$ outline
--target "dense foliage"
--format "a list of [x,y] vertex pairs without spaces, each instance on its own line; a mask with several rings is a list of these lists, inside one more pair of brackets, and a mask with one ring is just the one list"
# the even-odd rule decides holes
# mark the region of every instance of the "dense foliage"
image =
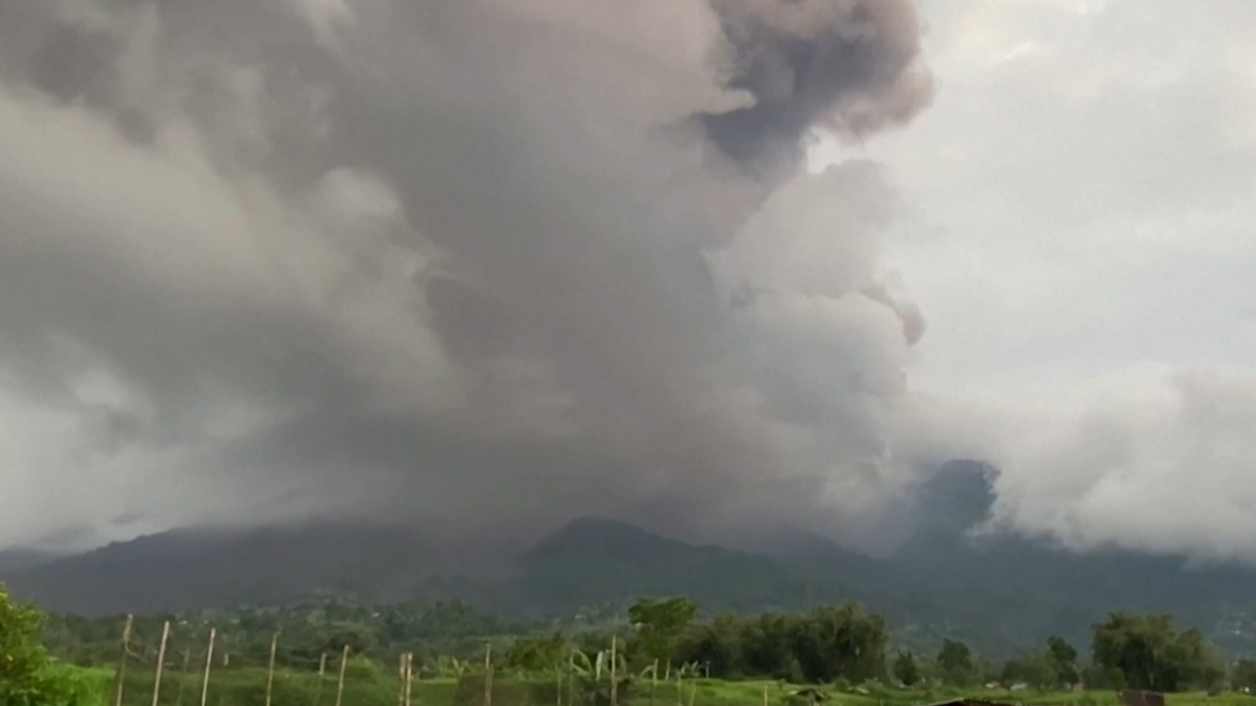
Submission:
[[[684,597],[640,599],[616,620],[602,626],[558,631],[544,625],[508,624],[458,603],[369,606],[334,600],[279,607],[139,617],[134,623],[131,659],[152,664],[164,621],[173,625],[168,654],[172,666],[204,659],[209,626],[216,628],[216,670],[262,669],[267,663],[271,641],[277,637],[276,664],[285,669],[314,671],[348,647],[352,655],[392,665],[402,652],[412,652],[418,675],[465,676],[481,663],[488,643],[496,667],[517,675],[537,675],[541,680],[610,670],[610,645],[613,639],[618,673],[666,681],[679,674],[725,679],[773,679],[796,683],[896,683],[904,686],[941,685],[962,688],[995,682],[1044,690],[1086,685],[1107,688],[1133,687],[1170,691],[1218,687],[1228,674],[1216,651],[1197,630],[1176,631],[1169,616],[1115,613],[1093,628],[1090,662],[1085,665],[1075,645],[1057,635],[1016,657],[999,661],[984,658],[961,640],[944,639],[928,652],[896,644],[883,618],[854,604],[820,607],[804,613],[719,614],[700,620],[698,606]],[[43,626],[43,636],[57,656],[85,665],[115,663],[121,618],[92,620],[71,616],[52,616]],[[10,623],[29,636],[38,628],[38,613],[10,606]],[[1236,686],[1256,685],[1256,662],[1240,662],[1230,676]]]
[[72,671],[66,669],[51,658],[39,638],[42,616],[35,608],[16,604],[0,584],[0,704],[7,706],[74,706],[88,703],[89,695]]
[[1175,630],[1173,617],[1164,615],[1143,615],[1125,612],[1112,613],[1105,622],[1095,627],[1093,642],[1093,662],[1107,671],[1120,686],[1170,692],[1189,687],[1216,687],[1225,677],[1224,666],[1213,647],[1198,630],[1192,629],[1179,633]]
[[[298,669],[316,669],[323,654],[337,652],[347,645],[353,654],[384,655],[413,652],[419,662],[435,661],[438,656],[466,658],[482,651],[485,638],[531,632],[529,626],[506,623],[456,602],[371,606],[336,599],[274,607],[247,607],[226,611],[205,611],[137,617],[133,629],[139,658],[154,658],[164,621],[173,625],[168,654],[176,657],[204,652],[210,626],[217,628],[216,651],[241,667],[266,665],[273,634],[281,633],[276,663]],[[77,616],[49,615],[42,633],[51,650],[61,658],[80,665],[111,663],[117,655],[122,618],[89,619]]]

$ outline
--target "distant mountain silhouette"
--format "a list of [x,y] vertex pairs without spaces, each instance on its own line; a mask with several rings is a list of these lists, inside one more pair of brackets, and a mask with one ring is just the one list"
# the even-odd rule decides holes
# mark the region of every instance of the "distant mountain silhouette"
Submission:
[[586,517],[564,527],[518,558],[518,573],[499,588],[502,592],[515,597],[513,609],[521,612],[553,615],[571,611],[571,607],[621,603],[643,595],[686,595],[708,610],[763,610],[785,606],[801,607],[821,594],[834,599],[840,591],[827,589],[774,558],[715,546],[698,546],[660,536],[628,524]]
[[326,591],[384,600],[403,597],[432,570],[427,566],[433,550],[407,529],[336,525],[307,525],[238,531],[196,529],[173,531],[112,544],[84,554],[24,568],[0,569],[0,575],[15,595],[32,597],[49,609],[88,615],[179,610],[198,607],[286,601]]
[[986,654],[1005,654],[1057,633],[1085,645],[1090,625],[1112,610],[1135,609],[1173,612],[1181,624],[1199,627],[1232,654],[1256,650],[1256,574],[1243,567],[1188,568],[1180,558],[1113,550],[1080,556],[1048,544],[1011,536],[972,539],[965,533],[989,512],[991,471],[982,465],[959,462],[946,467],[918,489],[914,501],[915,527],[898,552],[889,558],[871,558],[807,530],[776,528],[740,542],[741,550],[687,543],[620,522],[591,518],[574,521],[512,558],[509,572],[492,577],[465,576],[453,559],[483,551],[428,541],[404,529],[325,524],[231,532],[179,531],[114,544],[83,555],[46,562],[0,564],[0,576],[18,596],[36,599],[49,609],[94,615],[289,601],[328,592],[370,600],[458,598],[505,617],[568,620],[577,615],[618,615],[636,596],[685,595],[696,601],[706,615],[721,611],[801,610],[819,604],[856,600],[885,615],[905,644],[932,645],[945,636],[965,640]]
[[17,571],[30,568],[49,563],[65,555],[46,551],[21,549],[12,550],[0,551],[0,576],[7,572]]

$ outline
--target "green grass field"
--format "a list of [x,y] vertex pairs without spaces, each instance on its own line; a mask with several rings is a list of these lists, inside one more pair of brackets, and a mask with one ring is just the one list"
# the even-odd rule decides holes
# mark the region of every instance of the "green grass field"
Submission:
[[[1113,692],[1009,693],[976,688],[971,690],[908,690],[875,687],[863,689],[868,693],[825,688],[829,706],[916,706],[962,695],[1034,706],[1119,706],[1119,701]],[[652,698],[648,681],[636,683],[629,699],[619,699],[624,706],[760,706],[767,700],[768,706],[791,706],[790,687],[767,681],[734,682],[702,679],[686,682],[680,694],[674,682],[659,685]],[[337,682],[335,674],[321,679],[314,673],[278,670],[274,678],[271,706],[336,706]],[[204,706],[265,706],[266,672],[260,669],[238,669],[212,674]],[[355,664],[348,670],[340,706],[398,706],[399,679],[375,666]],[[417,706],[484,706],[483,682],[476,676],[459,680],[451,677],[416,681],[413,686],[411,703]],[[500,706],[560,706],[554,681],[500,677],[494,680],[493,703]],[[201,675],[192,673],[183,678],[176,672],[164,675],[159,706],[201,706]],[[1256,698],[1242,694],[1174,694],[1167,696],[1167,706],[1256,706]],[[152,706],[153,672],[130,669],[124,689],[123,706]],[[110,669],[94,668],[78,670],[100,697],[99,706],[113,705],[114,672]],[[568,693],[564,685],[560,704],[568,705]],[[583,706],[577,696],[576,706]]]

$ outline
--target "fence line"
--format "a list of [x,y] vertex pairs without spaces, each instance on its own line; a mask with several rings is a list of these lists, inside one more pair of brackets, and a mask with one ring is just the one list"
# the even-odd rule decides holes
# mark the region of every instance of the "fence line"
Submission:
[[[415,665],[415,652],[398,650],[395,672],[346,643],[320,653],[316,661],[299,640],[293,652],[284,652],[285,632],[275,629],[268,642],[233,639],[231,628],[222,630],[216,625],[163,622],[159,639],[151,626],[147,638],[138,629],[130,616],[122,630],[121,648],[115,673],[112,706],[184,706],[189,681],[199,687],[193,706],[323,706],[324,693],[334,680],[336,706],[569,706],[656,706],[657,687],[675,685],[675,706],[697,706],[702,697],[695,667],[669,668],[665,679],[657,663],[636,675],[629,670],[619,638],[611,639],[609,648],[591,656],[573,650],[561,663],[543,672],[501,671],[491,640],[486,642],[481,666],[451,658],[435,660],[436,679],[424,680],[422,665]],[[751,688],[743,702],[771,706],[767,686]],[[182,653],[177,674],[165,675],[170,652]],[[178,688],[162,690],[167,677],[177,679]],[[195,660],[204,667],[194,676],[191,667]],[[708,702],[717,695],[707,693]]]

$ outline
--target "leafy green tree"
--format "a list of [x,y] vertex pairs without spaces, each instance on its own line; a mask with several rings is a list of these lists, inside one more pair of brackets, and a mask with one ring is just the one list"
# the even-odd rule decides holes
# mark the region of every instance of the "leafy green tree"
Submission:
[[1195,628],[1179,634],[1174,641],[1169,651],[1166,669],[1175,680],[1177,688],[1204,689],[1211,690],[1219,687],[1225,676],[1224,666],[1214,646]]
[[0,704],[7,706],[75,706],[89,702],[89,695],[84,687],[71,673],[51,659],[39,638],[42,616],[35,608],[17,604],[12,600],[4,586],[0,584]]
[[1080,683],[1081,676],[1078,663],[1079,655],[1077,651],[1072,645],[1062,638],[1057,636],[1052,636],[1047,639],[1046,647],[1048,655],[1056,675],[1056,684],[1070,686]]
[[1040,690],[1049,690],[1057,687],[1061,684],[1050,650],[1042,649],[1027,653],[1015,659],[1006,662],[1000,675],[1000,680],[1005,684],[1023,683]]
[[513,642],[506,655],[506,664],[508,668],[525,672],[545,672],[552,671],[565,665],[569,654],[569,649],[565,638],[559,632],[546,636],[532,636],[520,637]]
[[698,608],[691,600],[681,597],[663,599],[641,598],[628,609],[629,621],[637,628],[642,648],[649,657],[662,663],[670,663],[678,639],[695,618]]
[[896,656],[893,666],[893,674],[904,686],[912,687],[920,683],[922,677],[919,666],[913,654],[909,651],[899,651]]
[[741,648],[742,674],[767,676],[797,684],[804,680],[802,668],[795,654],[794,638],[795,628],[798,618],[774,613],[766,613],[743,622],[741,629]]
[[692,627],[678,645],[677,655],[683,662],[703,665],[704,673],[709,670],[712,675],[735,679],[744,675],[744,661],[742,653],[743,637],[746,632],[746,624],[735,615],[720,615],[709,623]]
[[1232,686],[1236,689],[1244,689],[1251,690],[1256,689],[1256,660],[1244,659],[1237,662],[1232,671],[1231,678]]
[[877,614],[867,613],[854,603],[840,606],[817,608],[802,619],[797,628],[795,640],[795,653],[808,680],[817,683],[831,682],[841,678],[855,684],[884,675],[886,659],[887,630],[884,619]]
[[1145,615],[1126,612],[1111,613],[1107,620],[1093,627],[1093,662],[1107,671],[1119,673],[1126,687],[1167,692],[1173,692],[1192,687],[1212,687],[1220,681],[1224,673],[1215,650],[1198,630],[1189,630],[1180,634],[1175,631],[1172,617],[1167,615]]
[[955,686],[966,686],[971,684],[976,676],[976,667],[973,655],[969,647],[965,643],[946,639],[940,649],[936,659],[941,678],[945,683]]
[[1176,691],[1177,683],[1170,683],[1163,660],[1175,638],[1171,617],[1163,615],[1148,616],[1125,612],[1111,613],[1106,621],[1093,627],[1092,647],[1094,663],[1107,669],[1120,672],[1125,685],[1132,688],[1165,691]]

